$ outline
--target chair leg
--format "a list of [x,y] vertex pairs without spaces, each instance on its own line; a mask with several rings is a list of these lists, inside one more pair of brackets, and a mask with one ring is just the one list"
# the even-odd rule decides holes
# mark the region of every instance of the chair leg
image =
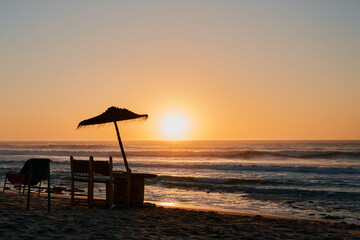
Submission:
[[21,194],[22,186],[22,184],[20,184],[19,189],[19,194]]
[[[29,210],[30,202],[30,193],[31,185],[30,187],[31,181],[31,172],[29,172],[28,177],[28,182],[27,180],[28,188],[27,203],[27,210]],[[30,164],[29,169],[31,169],[31,161]]]
[[110,203],[110,191],[109,193],[110,189],[109,186],[110,188],[110,183],[106,183],[106,202],[108,206]]
[[91,208],[93,203],[94,189],[94,174],[93,169],[94,165],[94,161],[92,156],[90,156],[89,163],[89,174],[88,191],[88,203],[90,208]]
[[41,184],[41,179],[40,181],[38,191],[38,196],[40,196]]
[[27,210],[29,210],[30,200],[30,187],[31,189],[30,185],[30,181],[29,180],[28,187],[27,202]]
[[73,178],[71,181],[71,205],[75,204],[74,203],[74,190],[75,184]]
[[47,186],[48,194],[48,212],[50,212],[50,205],[51,207],[50,201],[51,197],[50,199],[50,171],[49,169],[48,178],[48,188]]
[[130,203],[131,187],[131,174],[128,178],[126,189],[126,191],[125,202],[127,207],[130,207]]
[[111,208],[114,202],[114,186],[113,182],[109,182],[111,183],[106,183],[106,200],[108,207],[110,207]]
[[6,175],[3,189],[3,194],[5,191],[7,180],[7,175]]
[[93,182],[89,182],[88,187],[88,204],[90,208],[92,207],[93,203],[93,196],[94,184]]

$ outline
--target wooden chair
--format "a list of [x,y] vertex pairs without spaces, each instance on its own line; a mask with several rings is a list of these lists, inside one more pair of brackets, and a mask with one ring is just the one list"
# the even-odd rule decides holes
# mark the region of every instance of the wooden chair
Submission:
[[[86,196],[89,207],[92,207],[94,202],[94,183],[102,183],[106,184],[106,197],[107,205],[111,207],[113,203],[113,181],[112,162],[112,158],[110,157],[109,161],[95,161],[91,155],[89,160],[75,160],[71,155],[70,159],[71,169],[71,204],[74,204],[75,196]],[[86,194],[75,194],[75,182],[87,182],[88,186],[88,190]],[[80,201],[83,199],[78,199],[76,200]]]
[[[90,180],[90,172],[92,172],[90,162],[89,160],[75,160],[72,155],[70,158],[71,174],[71,202],[72,206],[75,202],[80,202],[85,199],[77,198],[76,200],[75,196],[85,196],[88,198],[84,200],[88,202],[89,206],[91,205],[90,197],[89,196],[94,194],[90,193],[93,191],[92,186]],[[81,194],[75,193],[75,182],[84,182],[88,184],[88,189],[86,194]]]
[[[94,161],[93,157],[91,155],[90,160],[90,165],[92,165],[92,170],[93,170],[90,175],[91,181],[90,179],[92,190],[94,187],[94,183],[102,183],[106,184],[106,200],[109,207],[113,206],[114,198],[114,183],[113,170],[113,166],[112,157],[109,158],[109,161]],[[91,191],[91,204],[93,200],[93,191]]]

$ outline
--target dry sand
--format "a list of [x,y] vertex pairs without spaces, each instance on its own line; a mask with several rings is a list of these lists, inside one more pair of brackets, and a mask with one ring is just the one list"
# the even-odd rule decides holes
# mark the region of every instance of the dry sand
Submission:
[[47,198],[32,196],[30,211],[26,211],[26,196],[12,193],[0,192],[0,239],[132,239],[360,239],[360,225],[334,221],[283,218],[272,216],[249,215],[245,213],[241,215],[222,214],[210,211],[198,211],[181,209],[158,207],[119,209],[89,209],[85,207],[77,206],[72,207],[68,198],[52,198],[52,212],[47,213]]

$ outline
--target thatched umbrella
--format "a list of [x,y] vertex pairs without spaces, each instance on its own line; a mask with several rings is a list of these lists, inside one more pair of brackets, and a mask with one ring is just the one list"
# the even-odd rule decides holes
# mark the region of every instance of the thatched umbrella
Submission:
[[147,114],[140,115],[130,111],[124,108],[110,107],[103,113],[97,116],[83,121],[79,123],[78,128],[89,125],[104,124],[113,122],[115,126],[118,140],[119,144],[122,154],[127,172],[131,172],[131,169],[129,168],[125,153],[122,142],[120,136],[119,130],[117,125],[117,121],[123,121],[128,120],[141,119],[145,120],[149,117],[148,116]]

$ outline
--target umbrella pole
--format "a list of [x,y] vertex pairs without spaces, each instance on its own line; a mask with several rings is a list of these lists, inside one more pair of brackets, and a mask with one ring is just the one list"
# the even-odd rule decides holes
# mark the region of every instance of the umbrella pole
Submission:
[[131,172],[131,169],[129,168],[127,160],[123,146],[120,136],[119,130],[117,124],[115,120],[114,122],[117,134],[117,136],[119,144],[122,154],[125,166],[127,172]]

